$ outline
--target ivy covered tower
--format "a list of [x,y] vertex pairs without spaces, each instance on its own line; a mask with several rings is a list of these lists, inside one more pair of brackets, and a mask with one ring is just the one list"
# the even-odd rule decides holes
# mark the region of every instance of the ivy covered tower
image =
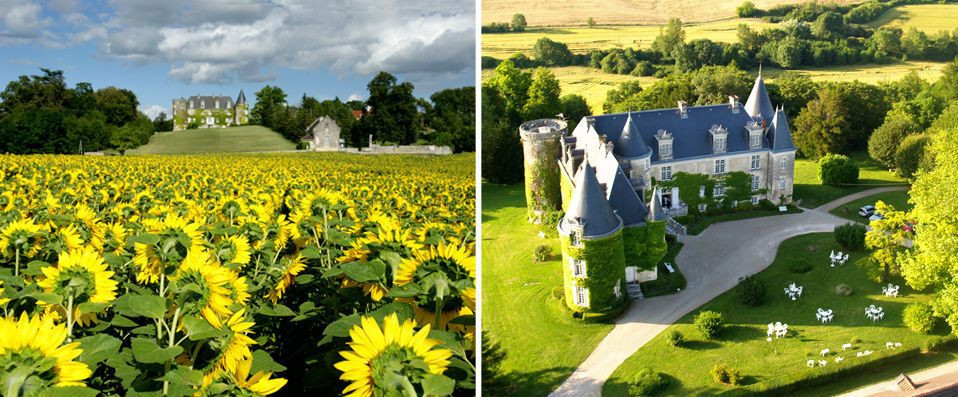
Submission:
[[625,290],[625,253],[623,239],[623,221],[612,208],[607,199],[603,187],[599,184],[596,174],[586,155],[575,177],[574,189],[566,213],[557,226],[562,250],[565,299],[567,306],[577,312],[616,315],[623,310],[626,297]]
[[527,204],[529,221],[533,223],[541,223],[545,214],[550,211],[559,210],[561,205],[558,162],[559,154],[559,139],[567,132],[567,125],[565,121],[554,119],[540,119],[524,123],[520,126],[519,131],[523,146],[526,200]]

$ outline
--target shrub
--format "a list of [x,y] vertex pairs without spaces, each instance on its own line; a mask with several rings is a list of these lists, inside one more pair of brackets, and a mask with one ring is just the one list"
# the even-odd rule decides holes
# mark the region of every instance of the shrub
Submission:
[[720,331],[722,324],[722,314],[714,311],[702,311],[695,317],[694,322],[696,328],[705,339],[710,339],[716,336]]
[[711,373],[715,382],[720,383],[735,385],[741,384],[743,377],[738,370],[730,368],[724,363],[713,367]]
[[866,228],[863,224],[855,222],[850,222],[842,225],[839,225],[834,228],[834,233],[836,241],[843,247],[850,250],[859,250],[864,247],[865,241]]
[[649,368],[645,368],[636,373],[635,375],[629,383],[629,394],[632,396],[645,396],[654,394],[666,386],[670,382],[665,377]]
[[898,149],[901,142],[907,136],[920,133],[920,127],[908,118],[889,118],[877,129],[871,135],[868,140],[868,150],[870,157],[890,168],[895,167],[895,154]]
[[938,351],[942,350],[947,347],[953,346],[958,340],[958,339],[951,335],[943,337],[939,337],[928,340],[923,344],[923,350],[927,352],[928,351]]
[[827,154],[818,161],[818,176],[823,185],[827,185],[836,186],[840,184],[848,184],[856,182],[859,175],[859,168],[847,156],[838,154]]
[[744,1],[736,10],[738,16],[744,18],[752,17],[757,15],[757,11],[753,2],[748,1]]
[[767,286],[764,281],[756,277],[748,276],[741,281],[736,287],[736,294],[744,305],[753,306],[759,306],[764,302],[767,290]]
[[931,306],[926,303],[917,302],[907,305],[903,312],[903,320],[905,325],[912,330],[918,333],[925,334],[930,333],[936,325],[937,319]]
[[837,295],[845,296],[849,296],[853,294],[853,289],[849,286],[845,284],[841,284],[837,286],[836,285],[835,292]]
[[564,216],[564,212],[557,210],[549,210],[542,216],[542,224],[547,227],[551,230],[555,230],[555,227],[562,218]]
[[917,171],[925,155],[926,145],[930,143],[931,139],[928,135],[915,135],[906,137],[901,143],[894,156],[895,164],[898,174],[903,177],[911,179]]
[[788,271],[792,273],[805,273],[811,270],[812,266],[806,259],[802,258],[795,260],[788,264]]
[[666,335],[667,343],[671,346],[677,347],[677,346],[681,345],[684,340],[683,334],[677,330],[672,330]]
[[550,246],[546,244],[542,244],[535,247],[533,251],[533,261],[539,263],[545,262],[551,259],[552,255]]

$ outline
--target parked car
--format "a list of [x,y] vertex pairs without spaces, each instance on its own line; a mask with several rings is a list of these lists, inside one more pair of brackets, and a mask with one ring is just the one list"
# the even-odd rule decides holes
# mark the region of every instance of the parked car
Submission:
[[858,213],[860,217],[869,217],[873,215],[876,209],[873,205],[868,205],[861,207]]
[[875,211],[869,218],[870,223],[872,221],[883,219],[883,215],[879,212]]
[[913,221],[906,221],[904,225],[902,226],[902,230],[906,231],[907,232],[914,232],[914,228],[915,222]]

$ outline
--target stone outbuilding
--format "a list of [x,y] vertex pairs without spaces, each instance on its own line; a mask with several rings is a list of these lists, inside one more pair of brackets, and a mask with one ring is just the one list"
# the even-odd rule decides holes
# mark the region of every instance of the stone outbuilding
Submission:
[[306,130],[306,134],[299,140],[307,144],[307,150],[318,151],[338,151],[342,146],[340,135],[342,130],[335,121],[328,116],[322,116],[317,119],[308,126]]

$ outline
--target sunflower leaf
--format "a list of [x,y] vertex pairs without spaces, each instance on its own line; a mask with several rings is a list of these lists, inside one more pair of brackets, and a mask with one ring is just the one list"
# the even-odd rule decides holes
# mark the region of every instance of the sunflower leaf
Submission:
[[153,295],[131,295],[128,301],[130,308],[135,315],[159,319],[163,318],[167,310],[167,301],[165,298]]
[[160,240],[160,236],[153,234],[141,234],[133,238],[133,243],[139,243],[144,244],[153,245],[157,244]]
[[177,365],[177,367],[171,370],[157,380],[168,381],[172,384],[177,384],[189,386],[201,386],[203,381],[203,375],[201,371],[188,368],[183,366]]
[[348,246],[351,239],[351,236],[348,234],[335,229],[330,228],[325,236],[325,240],[337,245],[344,246]]
[[221,332],[212,326],[205,320],[192,316],[188,316],[183,319],[182,324],[186,330],[190,340],[195,341],[219,336]]
[[402,286],[397,286],[390,289],[386,295],[386,297],[397,298],[409,297],[413,297],[418,296],[425,292],[416,284],[407,284]]
[[[380,259],[368,262],[350,262],[342,265],[342,268],[347,277],[357,282],[370,282],[380,280],[385,271],[385,265]],[[378,261],[378,265],[374,264]]]
[[265,305],[260,307],[257,313],[268,316],[277,317],[291,317],[296,316],[296,313],[292,311],[289,307],[281,304],[276,304],[273,308]]
[[103,334],[98,334],[85,337],[78,340],[81,343],[80,348],[82,352],[79,357],[79,361],[86,363],[91,368],[95,369],[98,363],[117,354],[121,345],[121,341],[115,337]]
[[98,395],[98,390],[83,386],[68,386],[66,387],[52,387],[44,389],[39,395],[41,397],[94,397]]
[[253,364],[251,365],[250,374],[254,374],[260,371],[267,372],[281,372],[286,370],[286,367],[274,361],[272,357],[264,350],[257,350],[252,353]]
[[78,305],[77,308],[81,314],[94,313],[99,312],[105,309],[110,306],[110,302],[86,302]]
[[45,267],[50,266],[50,264],[44,261],[34,260],[27,264],[26,268],[22,268],[22,273],[31,276],[38,276],[42,274],[42,270],[41,269]]
[[63,302],[63,297],[54,293],[46,293],[38,291],[34,291],[26,295],[36,299],[36,300],[55,305]]
[[323,334],[335,337],[347,337],[349,334],[349,330],[355,326],[360,324],[360,314],[351,314],[353,315],[344,316],[330,324],[324,329]]
[[450,324],[455,324],[471,326],[475,325],[475,315],[461,315],[463,316],[458,316],[449,321]]
[[300,255],[306,258],[315,259],[321,258],[322,254],[318,247],[314,245],[305,248],[299,251]]
[[183,352],[183,348],[179,346],[174,346],[166,348],[160,348],[154,339],[136,338],[131,341],[131,347],[136,361],[147,364],[154,363],[164,363],[173,359]]
[[397,316],[399,321],[401,322],[414,317],[414,310],[410,304],[403,302],[393,302],[382,307],[368,314],[367,317],[371,317],[375,318],[377,322],[382,323],[384,318],[388,315],[395,313]]
[[455,387],[455,381],[449,377],[439,374],[429,374],[422,383],[424,395],[443,396],[452,394]]
[[122,327],[126,328],[131,327],[136,327],[138,324],[129,319],[121,315],[117,315],[111,320],[110,324],[117,327]]

